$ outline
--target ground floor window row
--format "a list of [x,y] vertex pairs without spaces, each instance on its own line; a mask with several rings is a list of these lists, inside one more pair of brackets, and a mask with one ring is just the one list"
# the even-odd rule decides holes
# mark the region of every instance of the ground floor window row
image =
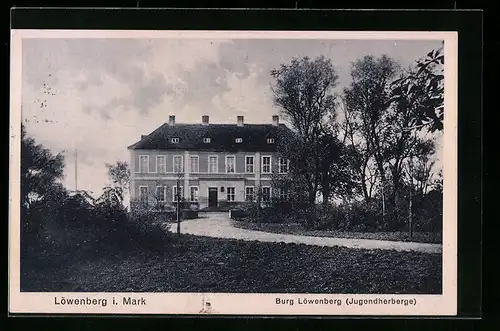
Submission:
[[[150,192],[148,186],[139,186],[139,202],[146,203],[152,198],[158,202],[167,202],[167,186],[157,186],[155,192]],[[260,192],[260,196],[258,196],[254,186],[245,186],[244,195],[244,200],[248,202],[256,201],[259,198],[263,202],[270,202],[272,195],[272,188],[269,186],[262,186]],[[184,195],[183,186],[172,186],[172,202],[176,202],[183,199]],[[189,201],[194,202],[198,202],[199,198],[199,186],[189,186]],[[225,196],[227,201],[231,202],[236,201],[236,187],[225,187]],[[288,190],[284,188],[277,188],[277,196],[282,200],[288,199]]]

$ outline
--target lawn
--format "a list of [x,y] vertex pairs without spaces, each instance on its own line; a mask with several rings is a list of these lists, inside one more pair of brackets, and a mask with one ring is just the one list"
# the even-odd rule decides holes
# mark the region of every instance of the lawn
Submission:
[[160,253],[136,248],[116,256],[103,256],[93,259],[71,259],[51,267],[44,263],[36,265],[25,260],[21,272],[21,290],[27,292],[33,291],[40,292],[178,292],[310,293],[370,293],[441,294],[442,258],[440,254],[378,250],[366,250],[337,247],[333,248],[291,244],[252,242],[182,235],[179,243],[165,246],[165,251]]
[[365,239],[371,239],[393,241],[415,242],[424,243],[442,243],[442,237],[440,233],[415,232],[411,238],[410,237],[408,232],[364,232],[342,231],[312,230],[305,230],[300,224],[260,223],[261,224],[244,221],[232,220],[232,225],[239,228],[282,234],[290,234],[308,236],[340,238]]

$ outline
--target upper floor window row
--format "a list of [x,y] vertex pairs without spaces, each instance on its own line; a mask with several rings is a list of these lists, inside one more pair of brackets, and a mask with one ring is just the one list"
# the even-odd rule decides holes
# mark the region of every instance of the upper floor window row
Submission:
[[[167,155],[156,155],[156,164],[150,165],[150,155],[140,155],[138,165],[137,173],[166,173],[170,172],[167,168]],[[237,165],[236,167],[237,160],[235,155],[227,155],[223,160],[225,167],[222,168],[225,173],[236,173]],[[183,155],[174,155],[170,162],[172,162],[171,169],[173,173],[184,173],[184,159]],[[269,155],[262,155],[260,162],[260,172],[264,174],[268,174],[272,173],[272,157]],[[219,173],[219,155],[209,155],[207,161],[207,173]],[[191,155],[187,161],[187,166],[190,173],[200,173],[200,161],[198,155]],[[254,173],[259,168],[256,168],[254,155],[245,155],[244,158],[244,172],[247,173]],[[278,158],[278,173],[285,174],[289,172],[290,162],[284,158]]]

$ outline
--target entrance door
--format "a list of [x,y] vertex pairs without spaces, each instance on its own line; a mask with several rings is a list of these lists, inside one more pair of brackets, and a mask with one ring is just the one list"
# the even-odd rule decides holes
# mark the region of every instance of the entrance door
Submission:
[[208,199],[208,206],[209,208],[213,207],[217,207],[218,195],[217,197],[218,191],[219,190],[215,187],[216,188],[212,187],[207,190],[209,190]]

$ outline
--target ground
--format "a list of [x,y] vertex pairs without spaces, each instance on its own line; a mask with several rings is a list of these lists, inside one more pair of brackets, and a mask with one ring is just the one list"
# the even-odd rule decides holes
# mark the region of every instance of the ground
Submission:
[[136,250],[114,257],[105,256],[91,260],[70,260],[51,269],[40,270],[27,266],[22,270],[21,291],[64,292],[210,292],[243,293],[377,293],[440,294],[442,290],[441,269],[441,254],[434,254],[414,252],[400,252],[393,250],[373,250],[331,247],[223,239],[182,235],[182,242],[166,248],[164,252],[158,253]]
[[21,291],[50,292],[206,292],[249,293],[374,293],[442,294],[442,258],[440,245],[369,240],[330,238],[318,238],[303,236],[283,235],[233,228],[226,213],[205,215],[200,220],[191,220],[180,223],[182,234],[178,237],[172,234],[155,250],[149,250],[138,245],[118,254],[103,252],[96,258],[68,258],[56,263],[36,263],[27,259],[21,260]]
[[231,226],[251,230],[259,231],[282,234],[290,234],[306,236],[335,238],[358,239],[368,239],[388,241],[409,242],[431,243],[438,244],[442,244],[442,237],[441,233],[423,232],[415,232],[411,237],[407,231],[403,232],[399,231],[369,232],[343,231],[337,230],[306,230],[302,225],[294,223],[289,224],[271,223],[255,223],[244,221],[240,221],[232,220]]
[[255,240],[265,242],[280,242],[312,245],[321,246],[334,247],[338,246],[352,248],[379,249],[389,249],[401,251],[414,251],[432,253],[440,253],[442,250],[442,245],[429,243],[405,242],[401,242],[390,240],[361,239],[357,238],[338,238],[300,235],[287,233],[277,233],[260,231],[232,226],[228,213],[200,213],[200,219],[186,221],[181,223],[182,233],[219,238],[226,238],[246,240]]

